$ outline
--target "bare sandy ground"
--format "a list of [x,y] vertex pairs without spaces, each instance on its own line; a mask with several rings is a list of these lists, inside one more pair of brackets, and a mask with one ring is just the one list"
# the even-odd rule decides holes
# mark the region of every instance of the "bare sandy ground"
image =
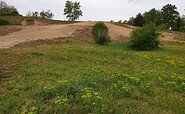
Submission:
[[[27,26],[23,26],[23,29],[17,32],[10,33],[9,35],[4,36],[0,36],[0,48],[7,48],[15,46],[17,44],[34,40],[45,39],[51,39],[61,37],[74,37],[75,34],[74,33],[79,29],[85,28],[87,27],[91,27],[96,23],[94,22],[80,22],[78,23],[62,25],[49,25],[45,26],[41,25]],[[109,28],[110,36],[113,41],[123,40],[124,41],[129,35],[132,30],[132,29],[124,27],[121,27],[110,23],[106,23],[106,24]],[[83,33],[84,32],[80,33],[83,34]]]
[[[96,22],[78,22],[78,23],[58,25],[40,25],[26,26],[22,26],[22,29],[19,31],[11,33],[8,34],[10,35],[0,36],[0,49],[3,49],[12,47],[20,43],[27,42],[35,40],[44,39],[50,39],[64,37],[72,37],[79,38],[91,41],[93,41],[92,34],[91,35],[92,27]],[[104,23],[108,26],[109,30],[109,34],[113,42],[127,42],[130,34],[134,27],[128,26],[118,26],[114,24],[110,23]],[[173,40],[174,38],[174,34],[165,32],[163,33],[164,37],[160,40],[164,42]]]

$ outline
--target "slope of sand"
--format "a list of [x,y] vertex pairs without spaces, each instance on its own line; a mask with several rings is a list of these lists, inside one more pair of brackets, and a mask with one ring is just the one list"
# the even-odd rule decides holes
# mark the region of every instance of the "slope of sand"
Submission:
[[[92,29],[92,26],[96,23],[94,22],[80,22],[79,23],[60,25],[49,25],[45,26],[41,25],[27,26],[23,26],[23,29],[17,32],[10,33],[9,35],[4,36],[0,36],[0,48],[8,48],[16,45],[17,44],[34,40],[43,39],[51,39],[61,37],[78,37],[79,34],[81,37],[85,37],[88,38],[90,35],[91,37],[91,30],[86,30],[88,29]],[[121,27],[110,23],[106,23],[106,24],[109,28],[109,29],[111,40],[116,41],[125,41],[128,37],[132,29],[124,27]],[[88,35],[86,36],[86,34],[89,34],[89,36]]]
[[[93,41],[93,38],[91,33],[92,31],[92,26],[97,22],[80,22],[71,24],[50,25],[46,25],[38,24],[31,26],[22,26],[22,29],[19,31],[11,33],[8,34],[10,35],[0,36],[0,49],[3,49],[12,47],[20,43],[27,42],[35,40],[44,39],[50,39],[62,37],[73,37],[89,41]],[[111,39],[111,41],[116,42],[127,42],[130,34],[134,27],[126,25],[124,26],[118,26],[112,23],[105,23],[108,27],[109,28],[109,32]],[[160,40],[164,42],[173,40],[174,38],[174,34],[165,32],[163,33],[164,37]]]

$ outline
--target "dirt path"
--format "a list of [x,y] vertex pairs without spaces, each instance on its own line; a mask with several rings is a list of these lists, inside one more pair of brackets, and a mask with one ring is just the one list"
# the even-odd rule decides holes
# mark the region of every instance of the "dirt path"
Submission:
[[[0,48],[8,48],[16,45],[17,44],[24,42],[41,39],[49,39],[61,37],[73,37],[76,35],[73,33],[78,32],[79,29],[84,30],[83,28],[90,28],[96,23],[94,22],[81,22],[79,23],[70,24],[64,25],[50,25],[44,26],[40,25],[30,26],[24,26],[23,29],[17,32],[11,33],[8,35],[4,36],[0,36]],[[106,24],[109,28],[110,36],[113,41],[118,41],[123,40],[124,42],[129,35],[132,30],[133,29],[130,29],[125,27],[121,27],[110,23],[106,23]],[[87,31],[81,31],[80,35],[86,35],[84,33]],[[87,34],[92,34],[90,33],[89,33]],[[90,32],[89,30],[88,32]],[[87,36],[83,36],[85,37]]]

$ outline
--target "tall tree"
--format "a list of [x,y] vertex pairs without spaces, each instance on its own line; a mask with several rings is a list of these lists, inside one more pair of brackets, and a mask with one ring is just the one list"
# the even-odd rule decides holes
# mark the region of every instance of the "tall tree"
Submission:
[[153,23],[158,26],[162,23],[162,21],[161,12],[157,10],[154,8],[149,11],[144,13],[144,19],[146,24]]
[[162,7],[164,8],[161,9],[162,19],[163,23],[167,26],[167,29],[173,28],[172,27],[175,22],[176,18],[180,17],[179,16],[179,12],[177,11],[177,7],[174,5],[168,4]]
[[69,20],[70,21],[74,21],[78,19],[79,19],[80,16],[82,16],[82,11],[80,10],[81,6],[80,7],[80,2],[74,2],[67,0],[69,1],[66,1],[64,12],[64,16],[65,14],[66,16]]
[[143,26],[145,22],[144,23],[144,18],[142,14],[140,13],[138,13],[134,19],[134,26],[137,26],[142,27]]

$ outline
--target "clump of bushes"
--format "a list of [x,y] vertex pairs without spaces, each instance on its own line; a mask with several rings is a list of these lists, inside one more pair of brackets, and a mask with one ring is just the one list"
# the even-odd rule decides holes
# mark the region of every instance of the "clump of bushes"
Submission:
[[109,41],[110,43],[109,31],[107,26],[102,22],[98,22],[93,26],[92,33],[96,44],[104,45],[108,43]]
[[8,25],[9,23],[7,20],[0,18],[0,25]]
[[138,28],[132,31],[131,35],[130,36],[130,41],[128,42],[129,46],[130,47],[135,50],[143,51],[144,50],[151,50],[157,48],[160,42],[159,41],[158,36],[159,38],[159,33],[158,33],[156,28],[154,24],[149,24],[142,28]]

